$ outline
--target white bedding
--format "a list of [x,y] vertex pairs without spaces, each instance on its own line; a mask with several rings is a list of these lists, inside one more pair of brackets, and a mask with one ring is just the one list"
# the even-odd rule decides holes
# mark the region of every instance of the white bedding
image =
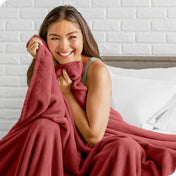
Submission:
[[128,69],[113,67],[106,65],[111,75],[112,83],[112,91],[111,104],[112,108],[116,110],[121,114],[125,121],[133,125],[150,130],[157,132],[171,134],[176,134],[176,72],[176,67],[170,68],[141,69],[137,70],[133,69]]

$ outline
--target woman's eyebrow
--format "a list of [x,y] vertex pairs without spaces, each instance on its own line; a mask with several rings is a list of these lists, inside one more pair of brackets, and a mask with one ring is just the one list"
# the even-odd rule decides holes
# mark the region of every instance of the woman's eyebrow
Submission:
[[[66,36],[70,35],[74,33],[78,33],[78,31],[71,31],[73,32],[68,32],[70,33],[66,34]],[[49,36],[55,36],[62,37],[60,35],[56,34],[52,33],[54,34],[49,34]]]

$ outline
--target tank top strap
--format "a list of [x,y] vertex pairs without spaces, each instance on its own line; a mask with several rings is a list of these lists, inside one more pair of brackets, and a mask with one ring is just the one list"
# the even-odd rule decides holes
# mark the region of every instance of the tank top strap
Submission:
[[87,61],[85,68],[84,66],[84,70],[83,75],[81,80],[85,86],[86,81],[87,73],[89,67],[92,62],[99,59],[100,58],[93,57],[91,58]]

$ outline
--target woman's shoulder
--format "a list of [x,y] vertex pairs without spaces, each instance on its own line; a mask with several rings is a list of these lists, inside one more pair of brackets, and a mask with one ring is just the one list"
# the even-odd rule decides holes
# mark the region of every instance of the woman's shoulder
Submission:
[[109,71],[108,70],[106,66],[102,60],[98,58],[93,58],[95,57],[89,59],[92,60],[93,60],[90,65],[89,67],[88,74],[95,74],[100,72],[100,73],[105,71]]
[[101,59],[95,59],[90,65],[88,70],[87,73],[87,83],[91,82],[90,81],[90,80],[94,80],[96,81],[101,80],[105,79],[104,80],[110,79],[109,71],[108,70],[106,66]]

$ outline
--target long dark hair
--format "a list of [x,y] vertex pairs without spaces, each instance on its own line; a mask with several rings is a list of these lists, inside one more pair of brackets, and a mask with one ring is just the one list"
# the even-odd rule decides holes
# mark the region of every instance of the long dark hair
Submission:
[[[101,59],[101,57],[99,51],[98,46],[96,42],[88,25],[81,14],[77,9],[72,6],[68,5],[63,5],[65,6],[60,6],[55,8],[48,13],[43,22],[41,25],[39,32],[39,36],[47,43],[47,35],[48,29],[50,25],[56,22],[64,19],[65,20],[78,24],[81,30],[83,37],[83,49],[82,54],[89,57],[96,57]],[[28,69],[27,74],[27,83],[29,87],[29,85],[32,75],[35,62],[34,58],[31,64]]]

